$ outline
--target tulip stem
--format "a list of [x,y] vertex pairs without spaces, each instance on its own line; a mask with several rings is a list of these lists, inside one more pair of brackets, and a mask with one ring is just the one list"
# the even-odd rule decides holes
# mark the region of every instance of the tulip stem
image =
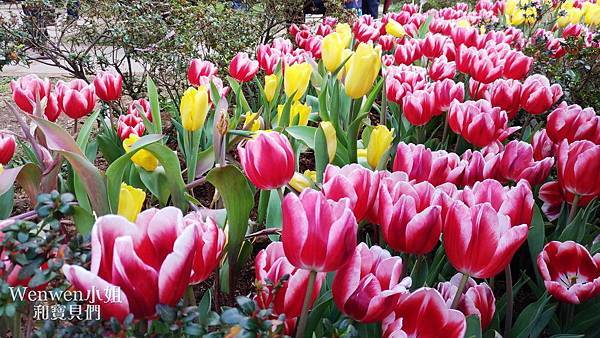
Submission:
[[513,285],[511,269],[510,264],[505,268],[506,290],[506,298],[507,296],[506,311],[505,321],[504,336],[506,338],[510,338],[510,330],[512,326],[513,308]]
[[300,338],[303,337],[308,317],[308,313],[310,301],[312,298],[313,291],[317,273],[316,271],[310,271],[305,297],[303,303],[302,309],[296,331],[296,338]]
[[567,224],[571,223],[575,217],[577,213],[579,201],[580,199],[580,195],[575,194],[572,203],[571,208],[569,213],[568,220]]
[[469,278],[468,274],[463,273],[460,282],[453,300],[451,305],[451,309],[456,309],[457,307],[462,294],[467,283]]
[[184,297],[184,305],[187,306],[194,306],[196,305],[196,301],[193,288],[192,289],[192,285],[189,285],[186,289],[186,291]]
[[274,189],[277,191],[277,192],[281,202],[283,205],[284,195],[285,186],[283,187]]
[[443,133],[441,141],[444,145],[445,144],[446,138],[448,134],[448,126],[449,126],[448,122],[448,118],[447,113],[444,117],[444,126]]

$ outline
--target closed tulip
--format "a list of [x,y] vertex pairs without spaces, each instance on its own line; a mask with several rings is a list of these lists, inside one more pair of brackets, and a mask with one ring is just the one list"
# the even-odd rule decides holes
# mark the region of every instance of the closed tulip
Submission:
[[536,74],[527,78],[523,84],[521,95],[521,107],[530,114],[541,114],[545,112],[549,109],[562,97],[563,93],[561,86],[557,84],[550,85],[549,81],[544,75]]
[[529,71],[533,62],[533,58],[525,55],[521,52],[511,51],[508,55],[504,60],[503,71],[503,76],[508,79],[512,79],[519,80],[523,79]]
[[224,249],[227,241],[225,233],[218,225],[212,217],[206,217],[199,212],[192,212],[183,217],[183,225],[184,229],[190,227],[195,228],[197,245],[195,254],[192,265],[192,273],[190,277],[190,284],[197,284],[206,280],[219,265],[221,260]]
[[435,189],[429,182],[422,182],[414,185],[401,181],[390,184],[380,184],[378,199],[378,216],[384,238],[387,244],[395,250],[419,255],[423,255],[432,251],[439,241],[442,228],[441,207],[432,203]]
[[95,76],[93,83],[95,90],[95,94],[102,100],[106,102],[115,101],[121,98],[122,92],[122,79],[121,75],[115,74],[108,72],[101,72]]
[[526,239],[528,226],[523,224],[512,227],[510,217],[496,211],[490,203],[486,202],[469,207],[457,200],[449,209],[445,219],[443,244],[449,261],[455,269],[467,275],[478,278],[490,278],[495,276],[509,264],[513,256]]
[[[150,319],[156,315],[156,305],[161,304],[175,306],[189,284],[194,256],[197,250],[196,229],[192,227],[183,229],[181,210],[171,207],[159,210],[153,209],[147,210],[139,215],[134,225],[121,216],[111,215],[98,218],[92,229],[91,250],[91,267],[89,271],[80,266],[65,264],[62,269],[65,276],[75,289],[84,293],[98,291],[95,303],[99,305],[103,319],[114,317],[121,321],[130,313],[137,319]],[[111,289],[117,291],[118,300],[107,298]]]
[[190,84],[194,86],[199,86],[200,84],[199,78],[206,77],[216,76],[218,71],[218,67],[211,62],[199,59],[191,59],[187,72],[187,77]]
[[374,82],[378,75],[381,67],[381,51],[380,47],[373,47],[373,44],[369,43],[370,44],[360,43],[355,52],[348,61],[348,67],[345,76],[345,91],[347,95],[354,99],[360,98],[369,93],[372,87]]
[[383,157],[389,149],[391,145],[394,138],[394,129],[390,130],[386,126],[382,125],[377,125],[372,131],[370,135],[368,144],[367,149],[367,161],[373,169],[377,168]]
[[600,145],[600,116],[597,115],[593,108],[587,108],[583,109],[578,104],[568,105],[563,101],[557,108],[548,115],[546,127],[548,137],[555,143],[559,143],[564,139],[570,142],[581,140],[588,140]]
[[410,65],[416,60],[421,58],[422,54],[420,45],[418,41],[412,39],[407,41],[402,44],[398,44],[394,52],[395,63],[398,64]]
[[404,28],[401,24],[396,21],[390,18],[385,26],[386,33],[393,36],[397,38],[403,38],[406,34]]
[[492,84],[489,91],[490,101],[493,106],[498,107],[507,112],[508,119],[514,119],[520,108],[520,101],[522,86],[520,82],[515,80],[506,80],[500,79]]
[[579,304],[600,294],[600,254],[597,254],[592,257],[585,247],[573,241],[560,242],[556,241],[552,241],[547,244],[537,257],[537,265],[545,286],[549,293],[559,301],[574,304]]
[[463,102],[465,93],[464,86],[462,82],[456,83],[451,79],[447,79],[435,82],[433,91],[435,97],[434,101],[436,106],[435,112],[443,112],[448,111],[451,103],[455,100],[459,102]]
[[335,32],[328,35],[322,40],[321,49],[321,55],[325,68],[330,72],[334,72],[341,64],[344,60],[342,59],[343,51],[345,48],[345,42],[340,34]]
[[291,145],[285,136],[276,132],[260,132],[257,137],[246,142],[245,146],[238,145],[238,152],[241,165],[248,179],[257,187],[261,189],[274,189],[282,187],[293,177],[295,169],[295,160],[293,151]]
[[438,291],[432,288],[423,287],[419,289],[407,296],[402,298],[394,310],[392,314],[385,319],[382,324],[382,337],[386,338],[415,337],[432,337],[461,338],[465,335],[466,329],[466,319],[462,312],[447,307],[444,300]]
[[341,168],[332,165],[328,165],[324,173],[322,192],[329,199],[338,201],[344,198],[349,199],[350,205],[358,222],[364,220],[376,199],[379,186],[379,176],[378,174],[356,163],[347,165]]
[[448,113],[448,120],[450,128],[455,132],[463,137],[470,143],[478,147],[483,147],[497,140],[502,141],[518,128],[507,128],[507,124],[508,118],[506,112],[497,107],[492,107],[488,100],[479,100],[477,101],[466,101],[462,103],[455,101],[451,104]]
[[282,240],[285,254],[291,264],[299,268],[319,272],[328,272],[336,270],[349,260],[353,253],[356,246],[357,223],[352,211],[348,206],[348,200],[334,201],[329,200],[321,193],[311,189],[306,189],[298,197],[294,194],[286,194],[282,206]]
[[284,91],[288,98],[292,98],[297,101],[303,96],[307,89],[309,84],[312,72],[312,68],[310,64],[304,62],[302,63],[297,63],[293,65],[286,67],[284,77]]
[[[258,113],[255,113],[247,112],[245,116],[244,124],[244,128],[247,130],[254,132],[260,130],[263,123],[263,121],[262,117],[256,117]],[[252,123],[251,125],[249,124]]]
[[[394,47],[396,43],[396,38],[390,35],[381,35],[377,41],[377,43],[381,48],[383,52],[391,51]],[[381,59],[388,58],[389,65],[393,64],[393,56],[391,55],[383,55]]]
[[545,128],[536,132],[532,137],[531,141],[531,145],[533,148],[533,156],[536,161],[539,161],[549,157],[554,157],[556,150],[556,146],[554,142],[550,139]]
[[434,60],[429,68],[428,73],[429,77],[434,81],[440,81],[446,79],[452,79],[456,74],[456,66],[455,62],[451,61],[449,62],[446,56],[442,54],[442,56]]
[[40,101],[46,97],[46,104],[43,115],[50,121],[54,122],[60,114],[60,110],[58,106],[58,102],[55,94],[51,92],[51,84],[48,78],[42,80],[36,74],[31,74],[21,77],[16,80],[11,80],[10,85],[13,100],[19,108],[29,114],[33,114],[38,99]]
[[207,88],[203,86],[197,88],[189,87],[184,93],[181,99],[180,106],[180,113],[182,125],[185,130],[193,132],[203,128],[210,107],[209,102],[209,94]]
[[597,179],[600,171],[600,146],[588,141],[576,141],[569,144],[567,140],[563,140],[558,147],[557,158],[558,180],[567,192],[580,196],[594,196],[600,194],[600,180]]
[[369,247],[364,243],[359,243],[349,261],[336,272],[332,285],[332,293],[335,304],[343,313],[355,320],[364,323],[380,322],[391,313],[402,295],[407,295],[411,282],[410,277],[402,279],[404,266],[401,257],[392,257],[390,253],[378,246]]
[[[289,126],[295,125],[306,126],[308,123],[309,117],[312,110],[311,106],[305,103],[300,103],[299,101],[295,101],[290,108],[290,113]],[[277,113],[278,121],[279,125],[283,112],[284,105],[279,105]]]
[[240,82],[248,82],[252,80],[258,71],[259,68],[258,61],[250,59],[247,53],[243,52],[239,52],[231,61],[229,67],[229,72],[231,76]]
[[526,180],[533,186],[543,183],[546,178],[549,174],[554,163],[554,159],[549,157],[536,162],[533,155],[534,150],[531,144],[521,141],[513,140],[507,144],[502,152],[499,156],[498,173],[502,179],[517,182],[522,179]]
[[[128,107],[127,114],[129,115],[133,115],[141,118],[141,114],[144,114],[148,120],[152,122],[153,120],[151,106],[149,101],[143,98],[139,98],[141,99],[133,100],[132,102]],[[138,108],[138,106],[141,107],[142,112]]]
[[145,126],[141,117],[138,117],[132,114],[128,114],[126,115],[120,115],[117,124],[117,133],[119,137],[122,141],[128,138],[132,134],[134,134],[141,138],[145,130]]
[[267,45],[259,45],[257,50],[256,57],[260,68],[268,75],[272,75],[276,71],[277,67],[282,59],[282,53],[280,50],[271,47]]
[[430,59],[434,59],[440,57],[443,53],[444,46],[448,38],[446,36],[439,34],[435,34],[428,32],[422,41],[421,46],[421,51],[423,55]]
[[[255,259],[255,277],[258,284],[258,291],[255,299],[260,307],[266,309],[272,305],[273,312],[278,315],[285,314],[287,319],[295,318],[300,315],[303,303],[304,293],[308,285],[309,271],[297,268],[289,262],[284,253],[283,243],[279,242],[273,242],[258,253]],[[320,290],[325,278],[325,273],[318,273],[316,277],[315,286],[316,290]],[[318,292],[313,293],[309,306],[312,305],[318,296]],[[275,288],[278,283],[282,283],[279,288]],[[287,279],[283,280],[281,279],[287,275]]]
[[[131,157],[131,161],[135,164],[150,172],[154,171],[159,165],[158,159],[148,151],[144,149],[139,150]],[[123,147],[126,152],[129,152],[134,143],[139,139],[139,136],[134,134],[130,134],[128,138],[123,141]]]
[[304,174],[297,172],[295,172],[292,178],[288,183],[288,185],[298,192],[300,192],[308,188],[314,187],[315,180],[311,180],[313,179],[306,173],[310,171],[306,170]]
[[442,111],[437,110],[435,99],[435,93],[432,87],[421,90],[417,90],[405,96],[402,101],[402,111],[407,120],[414,126],[421,126],[426,124],[431,120],[433,116],[439,115]]
[[321,121],[320,126],[323,132],[325,137],[328,157],[330,164],[335,158],[336,153],[337,149],[337,137],[335,128],[331,122],[327,121]]
[[276,92],[278,88],[279,82],[277,75],[273,74],[265,76],[265,83],[264,87],[265,97],[268,102],[272,102],[275,96]]
[[4,165],[8,164],[14,155],[16,148],[16,144],[15,139],[12,135],[0,133],[0,164]]
[[[491,323],[496,309],[495,302],[496,300],[492,290],[485,282],[478,284],[471,278],[469,278],[465,287],[460,295],[457,309],[467,316],[474,315],[478,317],[480,321],[482,330],[485,330]],[[461,278],[461,274],[457,273],[447,282],[439,283],[437,289],[445,300],[449,308],[458,290]]]
[[450,153],[443,151],[432,151],[421,144],[407,144],[400,142],[397,147],[394,160],[393,167],[393,172],[403,172],[407,174],[410,180],[414,180],[416,183],[427,181],[435,186],[448,182],[452,182],[462,175],[463,168],[459,166],[460,160],[456,154]]
[[335,26],[335,30],[342,38],[342,40],[344,44],[344,48],[345,48],[349,47],[352,39],[352,31],[350,26],[346,23],[339,23]]
[[135,222],[138,215],[141,211],[146,197],[146,193],[141,189],[135,188],[125,183],[121,183],[119,198],[118,210],[118,214],[124,217],[131,222]]
[[94,92],[94,85],[88,85],[84,80],[76,79],[66,83],[60,80],[56,86],[56,92],[59,108],[68,116],[74,119],[82,118],[92,112],[96,103],[96,96]]
[[583,4],[584,13],[583,20],[584,23],[591,26],[596,26],[600,25],[600,4],[594,4],[590,2],[587,2]]
[[494,62],[494,61],[486,50],[480,50],[471,60],[471,67],[469,73],[475,81],[480,82],[484,84],[488,84],[493,82],[501,77],[503,73],[503,66]]

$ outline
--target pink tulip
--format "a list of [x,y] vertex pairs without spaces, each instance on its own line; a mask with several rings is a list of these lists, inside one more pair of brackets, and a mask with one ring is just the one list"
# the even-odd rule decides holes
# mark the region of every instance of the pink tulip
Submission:
[[468,83],[469,87],[469,94],[471,99],[474,100],[479,100],[484,99],[489,101],[489,96],[488,92],[491,85],[492,84],[486,84],[476,81],[472,78],[470,78]]
[[507,124],[508,118],[505,112],[496,107],[492,107],[488,100],[479,100],[477,101],[466,101],[462,103],[455,101],[451,104],[447,116],[450,128],[455,132],[463,137],[470,143],[478,147],[483,147],[497,140],[502,141],[516,130],[513,128],[507,128]]
[[54,122],[60,114],[57,101],[56,95],[51,92],[51,84],[48,78],[41,80],[35,73],[18,78],[17,80],[11,80],[10,85],[12,92],[12,97],[18,107],[27,113],[33,114],[37,101],[46,98],[46,106],[44,110],[44,116],[50,121]]
[[492,84],[489,90],[490,101],[493,106],[498,107],[507,112],[508,118],[513,120],[520,108],[521,83],[515,80],[507,80],[499,79]]
[[343,199],[337,202],[329,200],[321,193],[311,189],[306,189],[298,196],[291,194],[287,194],[282,205],[282,240],[285,254],[291,264],[302,269],[321,272],[328,272],[336,270],[350,258],[356,246],[357,223],[347,200]]
[[486,50],[482,49],[476,54],[475,54],[471,60],[471,65],[469,73],[474,80],[482,83],[487,84],[491,83],[498,79],[502,76],[503,69],[502,65],[495,63],[492,59],[490,54]]
[[94,86],[85,82],[84,80],[76,79],[66,83],[59,80],[56,86],[56,93],[59,107],[65,114],[73,119],[78,119],[87,115],[93,111],[96,103],[96,96],[94,90]]
[[449,209],[445,219],[443,244],[449,261],[456,270],[473,277],[480,278],[487,278],[494,277],[509,264],[514,254],[526,239],[528,226],[523,224],[512,227],[510,217],[496,211],[490,203],[486,202],[469,207],[457,200]]
[[241,165],[246,175],[255,186],[261,189],[274,189],[279,188],[287,184],[294,174],[295,170],[295,159],[292,147],[287,138],[282,134],[275,132],[260,132],[256,138],[247,141],[243,148],[241,143],[238,146],[238,153]]
[[187,72],[187,76],[189,83],[195,86],[200,86],[199,78],[204,77],[209,77],[217,75],[218,69],[216,65],[209,61],[205,61],[200,59],[192,59],[188,68]]
[[93,83],[96,95],[102,100],[106,102],[115,101],[119,99],[122,95],[122,79],[121,75],[116,75],[112,73],[108,72],[99,72],[94,79]]
[[554,143],[560,143],[564,138],[570,142],[581,140],[588,140],[600,145],[600,116],[597,116],[593,108],[587,108],[583,109],[578,105],[568,105],[563,101],[557,108],[548,115],[547,120],[546,128],[548,136]]
[[0,164],[4,165],[8,164],[14,155],[16,148],[16,144],[15,139],[12,135],[0,133]]
[[276,49],[280,51],[283,54],[287,54],[292,52],[293,48],[292,42],[288,39],[279,37],[274,39],[271,43],[271,47]]
[[140,137],[142,136],[145,130],[145,126],[143,122],[142,118],[136,116],[132,114],[128,114],[126,115],[120,115],[118,120],[117,127],[117,134],[121,140],[125,140],[132,134],[136,135]]
[[435,94],[432,87],[421,90],[417,90],[405,96],[402,101],[402,110],[407,120],[414,126],[421,126],[427,124],[432,118],[434,116],[441,114],[441,111],[437,109],[435,99]]
[[546,158],[550,157],[554,157],[556,150],[556,146],[554,142],[548,137],[546,129],[541,129],[535,133],[532,137],[531,141],[531,145],[533,148],[533,156],[536,161],[540,161]]
[[259,61],[251,60],[246,52],[239,52],[232,60],[229,66],[229,72],[231,76],[240,82],[248,82],[252,80],[258,71],[259,67],[258,62]]
[[[151,106],[149,101],[143,98],[132,101],[132,102],[128,107],[127,114],[136,116],[137,117],[141,117],[141,114],[144,114],[148,120],[152,122],[153,120],[152,115]],[[137,107],[138,105],[141,107],[142,111],[140,112]]]
[[478,204],[489,203],[498,212],[510,217],[511,225],[516,226],[522,224],[530,225],[532,220],[534,203],[533,194],[529,185],[525,180],[519,181],[515,187],[505,187],[498,181],[491,179],[487,179],[475,183],[472,188],[465,187],[463,191],[457,193],[455,197],[465,203],[468,207],[472,207]]
[[[255,274],[259,287],[255,298],[260,308],[267,309],[272,305],[273,313],[279,315],[284,313],[287,319],[294,319],[300,315],[303,303],[305,290],[308,288],[309,270],[300,269],[292,265],[285,256],[282,242],[273,242],[258,253],[255,259]],[[315,289],[320,290],[325,277],[325,273],[318,273],[315,282]],[[310,306],[314,303],[318,295],[318,292],[313,292]],[[287,279],[283,281],[279,288],[276,287],[287,274]]]
[[[100,305],[102,316],[107,319],[113,316],[122,321],[130,312],[136,318],[151,318],[155,316],[157,303],[173,306],[179,301],[190,281],[195,253],[197,249],[197,227],[184,227],[181,211],[173,207],[168,207],[160,210],[154,209],[146,210],[139,215],[134,225],[121,216],[109,215],[98,218],[92,230],[91,272],[79,266],[65,264],[62,271],[75,289],[84,292],[96,289],[100,294],[95,303]],[[120,302],[111,301],[105,297],[107,290],[115,287],[119,294]]]
[[450,309],[446,306],[445,301],[437,290],[431,288],[423,287],[400,300],[393,313],[384,320],[382,324],[382,337],[386,338],[417,337],[431,337],[460,338],[464,337],[466,330],[466,322],[464,314],[458,310]]
[[[543,202],[541,209],[550,221],[557,219],[561,214],[563,207],[563,202],[572,205],[574,200],[575,195],[565,190],[558,181],[551,181],[542,185],[539,190],[539,198]],[[597,196],[591,195],[586,196],[580,196],[577,205],[580,207],[585,207]]]
[[557,84],[550,85],[549,81],[544,75],[536,74],[527,78],[523,84],[521,95],[521,107],[530,114],[541,114],[545,112],[549,109],[562,97],[563,93],[561,86]]
[[504,66],[503,75],[505,78],[519,80],[523,79],[529,71],[533,62],[533,58],[525,55],[522,52],[510,51],[504,61]]
[[439,57],[443,55],[443,48],[446,41],[447,37],[440,34],[434,34],[428,33],[422,43],[421,48],[423,55],[430,59],[434,59]]
[[560,242],[556,241],[552,241],[547,244],[537,257],[537,265],[544,282],[544,284],[549,293],[559,301],[574,304],[579,304],[600,294],[600,252],[592,257],[585,247],[573,241]]
[[595,196],[600,194],[600,180],[598,180],[598,174],[600,171],[600,146],[588,141],[576,141],[569,144],[567,140],[563,140],[558,147],[557,158],[558,180],[567,192],[581,196]]
[[479,43],[479,33],[477,29],[473,27],[454,27],[450,30],[450,34],[455,45],[457,46],[464,45],[467,47],[476,47]]
[[354,214],[359,223],[366,217],[367,213],[372,206],[378,191],[380,175],[358,164],[350,164],[341,168],[332,165],[328,165],[324,172],[322,192],[329,199],[338,201],[344,198],[348,198]]
[[206,217],[200,212],[193,212],[186,215],[183,219],[184,228],[191,227],[196,227],[196,238],[197,244],[196,253],[193,260],[192,270],[192,274],[190,278],[190,284],[197,284],[206,280],[219,265],[220,261],[226,242],[226,237],[224,231],[217,224],[212,217]]
[[404,172],[408,175],[409,179],[418,182],[428,181],[435,186],[448,182],[452,182],[461,174],[463,169],[459,167],[460,160],[456,154],[450,153],[443,151],[432,151],[421,144],[407,144],[400,142],[397,147],[393,165],[394,172]]
[[473,47],[466,47],[465,45],[457,46],[455,53],[455,59],[456,67],[458,71],[465,74],[469,74],[471,69],[471,65],[473,60],[476,56],[477,52],[477,49]]
[[456,74],[456,66],[455,62],[448,62],[447,56],[443,55],[442,56],[434,60],[429,68],[428,73],[430,78],[434,81],[438,81],[446,79],[452,79]]
[[396,38],[390,35],[381,35],[377,41],[377,42],[381,47],[382,51],[386,52],[391,50],[395,47]]
[[480,151],[471,151],[469,148],[461,157],[462,159],[458,166],[462,170],[461,175],[457,175],[455,179],[449,181],[460,186],[471,186],[477,182],[482,181],[487,178],[491,178],[495,176],[498,161],[496,156],[483,155]]
[[407,40],[402,44],[397,45],[394,53],[395,63],[401,65],[401,64],[408,65],[412,64],[415,60],[420,59],[422,55],[421,51],[421,47],[418,41],[411,39],[412,40]]
[[515,182],[524,179],[534,186],[543,182],[549,174],[554,163],[554,159],[549,157],[539,161],[535,161],[533,154],[533,147],[528,143],[521,141],[513,140],[506,145],[503,152],[500,155],[498,166],[498,174],[503,179]]
[[435,111],[448,111],[451,103],[456,99],[459,103],[464,101],[465,90],[462,82],[456,83],[451,79],[444,79],[446,80],[435,82],[434,85],[435,103],[437,107]]
[[[485,283],[478,284],[470,277],[460,297],[457,309],[467,316],[474,315],[480,318],[481,327],[484,331],[491,323],[496,309],[495,302],[496,301],[492,289]],[[448,307],[450,307],[458,289],[462,275],[457,273],[447,282],[439,283],[437,289],[445,300]]]
[[260,68],[268,75],[270,75],[274,73],[276,69],[282,58],[282,53],[278,49],[270,47],[267,45],[259,45],[256,55],[257,60]]
[[409,277],[402,279],[403,273],[403,265],[401,257],[392,257],[388,251],[376,246],[370,248],[364,243],[360,243],[348,261],[336,273],[332,285],[332,293],[335,304],[343,313],[357,321],[364,323],[380,322],[391,313],[402,295],[407,295],[411,282]]
[[441,215],[441,208],[437,205],[433,205],[432,201],[436,190],[429,182],[423,182],[413,185],[406,182],[398,182],[392,185],[381,184],[379,192],[378,203],[379,223],[386,243],[395,250],[419,255],[423,255],[432,251],[439,241],[442,228]]

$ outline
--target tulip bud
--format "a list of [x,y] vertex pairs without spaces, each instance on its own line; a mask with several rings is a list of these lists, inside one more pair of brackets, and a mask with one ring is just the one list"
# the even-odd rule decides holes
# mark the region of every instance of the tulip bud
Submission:
[[42,80],[36,75],[30,74],[11,81],[10,86],[12,93],[12,97],[17,106],[26,113],[33,114],[36,104],[36,100],[42,101],[46,97],[46,105],[44,109],[44,116],[50,121],[54,122],[60,114],[56,95],[51,92],[51,85],[50,80],[46,78]]
[[270,75],[265,76],[265,83],[264,87],[265,97],[268,102],[272,102],[275,96],[276,92],[278,88],[279,80],[277,76],[278,75],[272,74]]
[[203,77],[207,77],[216,76],[218,70],[216,66],[211,62],[198,59],[192,59],[188,68],[187,75],[188,80],[191,85],[197,86],[201,86],[199,79]]
[[[245,116],[244,127],[244,129],[254,132],[259,130],[260,128],[261,130],[262,121],[262,117],[256,117],[257,113],[247,112]],[[249,125],[251,121],[253,121],[251,126]]]
[[330,164],[334,159],[336,154],[337,146],[337,140],[336,131],[332,123],[328,121],[324,121],[320,123],[320,128],[322,129],[325,136],[327,149],[328,157]]
[[397,38],[403,38],[406,34],[404,28],[401,24],[396,21],[392,19],[389,19],[385,27],[386,33],[391,35]]
[[15,139],[12,135],[0,133],[0,164],[5,165],[11,160],[14,155],[16,148],[16,144]]
[[303,96],[306,91],[308,87],[312,72],[312,68],[310,64],[304,62],[302,63],[297,63],[293,65],[286,67],[284,77],[284,91],[288,98],[292,98],[297,101]]
[[121,186],[119,195],[118,214],[126,218],[131,222],[135,222],[138,215],[140,213],[146,197],[146,193],[142,190],[131,186],[121,182]]
[[314,181],[311,180],[311,179],[304,175],[298,172],[295,172],[292,178],[288,183],[288,185],[292,187],[294,189],[299,192],[303,191],[305,189],[310,188],[314,186]]
[[[144,114],[149,121],[152,122],[153,120],[150,102],[144,98],[140,98],[142,99],[133,100],[129,106],[127,112],[128,115],[133,115],[141,118],[141,114]],[[142,111],[138,110],[138,106],[140,107]]]
[[[305,126],[308,124],[308,120],[312,109],[308,104],[303,104],[298,101],[295,101],[290,108],[290,115],[289,126],[296,125]],[[279,125],[283,112],[283,105],[279,105],[277,113],[278,119],[278,123]]]
[[[140,149],[131,157],[131,161],[135,164],[150,172],[154,171],[159,165],[158,159],[148,151],[144,149]],[[126,152],[129,152],[134,143],[140,138],[136,134],[131,134],[128,138],[123,141],[123,147]]]
[[117,133],[120,139],[123,140],[127,139],[132,133],[140,137],[142,136],[145,130],[145,126],[141,117],[136,116],[131,114],[125,115],[120,115],[118,120],[117,129]]
[[342,57],[344,48],[345,48],[344,43],[342,36],[339,33],[335,32],[326,36],[323,40],[321,46],[321,56],[325,67],[329,72],[333,72],[340,66],[343,61]]
[[362,43],[357,47],[356,51],[347,62],[348,67],[345,76],[345,91],[347,95],[354,99],[360,98],[369,93],[372,87],[374,82],[378,75],[381,67],[381,50],[380,46],[374,47],[372,43],[367,44]]
[[108,102],[117,100],[121,97],[122,93],[122,79],[121,75],[117,75],[107,72],[102,72],[97,74],[93,82],[95,90],[96,95],[102,100]]
[[66,114],[73,119],[78,119],[83,117],[92,112],[96,103],[96,97],[94,87],[92,84],[88,85],[84,80],[76,79],[67,83],[60,81],[57,83],[56,92],[59,108]]
[[247,53],[239,52],[232,60],[229,66],[229,72],[232,77],[241,82],[247,82],[252,80],[258,71],[259,68],[258,61],[250,59]]
[[560,144],[557,152],[558,166],[558,180],[567,192],[581,196],[594,196],[600,194],[600,180],[598,180],[598,174],[600,171],[600,146],[586,140],[582,141],[576,141],[569,144],[568,140],[563,140]]
[[340,23],[336,25],[335,29],[336,33],[340,34],[340,35],[342,39],[344,48],[348,48],[350,45],[352,38],[352,34],[351,27],[346,23]]
[[390,130],[384,125],[377,125],[372,131],[370,135],[367,150],[367,161],[373,169],[377,168],[382,158],[386,153],[390,147],[394,138],[394,129]]
[[197,131],[203,127],[209,110],[209,97],[208,90],[203,86],[196,88],[190,87],[185,91],[180,103],[180,115],[183,128],[188,131]]

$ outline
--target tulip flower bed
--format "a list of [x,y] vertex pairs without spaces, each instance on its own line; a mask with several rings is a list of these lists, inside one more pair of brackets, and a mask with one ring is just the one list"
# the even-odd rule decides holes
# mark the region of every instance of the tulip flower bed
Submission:
[[[101,72],[89,83],[82,80],[55,83],[30,74],[11,82],[13,102],[5,102],[22,129],[0,132],[0,214],[2,265],[0,320],[2,333],[49,336],[457,337],[600,337],[600,228],[597,209],[600,192],[600,116],[592,109],[564,100],[563,87],[532,71],[538,59],[524,52],[542,41],[556,63],[573,51],[565,46],[599,50],[600,5],[586,1],[563,2],[516,0],[493,2],[482,0],[472,9],[466,4],[424,12],[410,3],[378,20],[363,15],[349,25],[327,17],[315,26],[290,26],[288,38],[279,37],[257,49],[255,57],[240,51],[224,71],[208,61],[191,60],[187,75],[190,86],[178,103],[162,101],[153,80],[147,79],[147,98],[135,98],[124,110],[120,75]],[[15,188],[29,197],[33,210],[10,215]],[[63,295],[52,298],[15,298],[15,290]],[[62,113],[75,121],[70,131],[54,122]]]

